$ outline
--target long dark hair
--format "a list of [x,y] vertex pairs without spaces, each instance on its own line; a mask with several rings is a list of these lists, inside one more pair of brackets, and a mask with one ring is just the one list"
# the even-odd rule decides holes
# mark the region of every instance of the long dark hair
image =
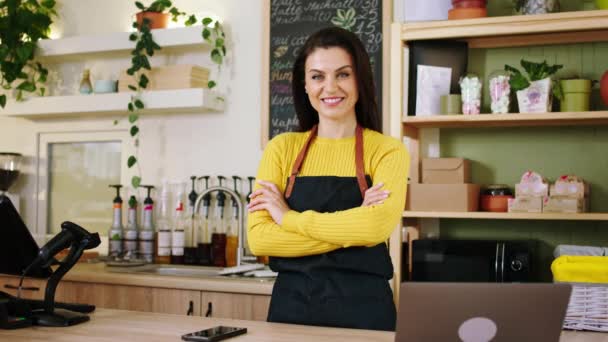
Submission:
[[292,94],[297,117],[299,121],[299,131],[303,132],[309,130],[319,122],[318,112],[312,107],[305,90],[305,64],[308,57],[315,49],[322,48],[338,47],[342,48],[350,54],[353,60],[359,95],[355,108],[357,123],[363,127],[380,132],[381,130],[372,69],[369,56],[362,43],[354,33],[338,27],[328,27],[320,30],[310,36],[301,49],[294,64],[292,72]]

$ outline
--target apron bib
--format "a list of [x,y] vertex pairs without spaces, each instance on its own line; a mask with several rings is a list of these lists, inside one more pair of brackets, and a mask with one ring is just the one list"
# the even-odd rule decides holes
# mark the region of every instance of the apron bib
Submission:
[[[357,247],[343,248],[324,254],[292,258],[270,257],[270,268],[279,274],[274,284],[268,317],[268,321],[275,322],[337,327],[382,330],[395,330],[396,315],[392,292],[388,281],[393,275],[393,269],[386,243],[381,243],[372,247]],[[303,176],[297,177],[310,145],[317,133],[316,125],[297,158],[287,184],[285,195],[290,208],[298,212],[312,210],[323,213],[329,213],[358,207],[362,204],[365,191],[371,184],[371,178],[364,175],[363,158],[363,129],[357,125],[355,146],[356,156],[357,177],[313,176]],[[345,229],[344,234],[350,233]]]

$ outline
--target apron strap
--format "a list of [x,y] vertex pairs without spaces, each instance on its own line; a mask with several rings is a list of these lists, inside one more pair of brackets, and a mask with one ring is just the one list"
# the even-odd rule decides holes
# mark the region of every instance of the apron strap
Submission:
[[[365,178],[363,143],[363,128],[357,124],[355,135],[355,154],[356,174],[357,180],[362,197],[363,199],[365,196],[365,192],[368,188],[367,182]],[[290,198],[295,182],[295,178],[299,173],[303,162],[305,158],[311,143],[317,135],[318,129],[318,125],[312,126],[312,129],[306,142],[299,153],[293,166],[292,171],[289,177],[285,193],[286,198]]]

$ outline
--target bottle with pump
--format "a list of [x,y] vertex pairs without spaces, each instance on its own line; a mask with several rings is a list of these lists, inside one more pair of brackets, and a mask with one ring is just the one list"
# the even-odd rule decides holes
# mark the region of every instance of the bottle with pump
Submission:
[[169,264],[171,261],[171,222],[170,215],[171,217],[170,200],[170,188],[168,183],[164,181],[159,199],[159,209],[157,223],[157,228],[158,230],[156,239],[157,243],[156,263],[163,264]]
[[123,185],[110,185],[108,186],[116,189],[116,196],[113,201],[113,222],[108,232],[109,248],[108,252],[108,256],[112,258],[117,258],[121,256],[123,252],[122,243],[123,234],[122,217],[122,205],[123,201],[120,195],[120,189]]
[[[236,266],[237,262],[238,237],[239,214],[239,210],[237,202],[241,198],[231,198],[231,214],[230,219],[227,226],[226,233],[226,266],[229,267]],[[234,188],[234,192],[240,197],[240,194],[237,189],[237,180],[239,181],[242,179],[238,176],[232,176]]]
[[137,239],[138,235],[137,218],[137,200],[135,196],[131,195],[128,201],[128,207],[127,224],[124,230],[123,239],[123,244],[124,260],[132,260],[137,258]]
[[[224,227],[224,211],[226,198],[226,194],[220,190],[217,195],[216,200],[215,215],[214,213],[213,224],[214,224],[211,242],[212,244],[212,257],[214,266],[225,267],[226,265],[225,251],[226,243],[226,235]],[[222,182],[226,178],[222,176],[218,176],[219,184],[221,188]]]
[[175,200],[175,211],[173,221],[173,228],[171,236],[171,264],[184,264],[185,231],[186,223],[184,209],[184,202],[185,184],[180,182],[177,186],[177,194]]
[[[211,258],[211,249],[210,210],[211,201],[212,197],[210,192],[203,196],[201,209],[198,235],[198,250],[197,252],[198,264],[208,266],[214,265]],[[198,179],[205,179],[205,190],[208,189],[208,181],[210,176],[203,176]]]
[[188,196],[188,211],[185,218],[186,222],[185,227],[185,236],[184,259],[184,264],[188,264],[190,265],[197,264],[197,255],[196,257],[198,238],[197,239],[198,232],[199,218],[197,214],[194,210],[197,194],[195,190],[195,186],[196,176],[192,176],[190,177],[192,184],[192,189]]
[[142,185],[141,187],[147,188],[147,196],[144,200],[143,223],[138,236],[138,257],[148,263],[154,262],[154,234],[155,234],[153,222],[153,201],[150,195],[154,186],[150,185]]

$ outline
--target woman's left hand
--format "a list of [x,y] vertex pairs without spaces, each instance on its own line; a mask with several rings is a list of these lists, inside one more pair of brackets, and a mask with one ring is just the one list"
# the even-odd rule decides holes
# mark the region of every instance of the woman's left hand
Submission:
[[250,195],[251,201],[247,206],[249,212],[254,212],[260,210],[267,210],[275,222],[280,225],[282,224],[283,217],[286,212],[290,210],[283,195],[275,184],[271,182],[261,180],[257,181],[263,187],[256,190]]

